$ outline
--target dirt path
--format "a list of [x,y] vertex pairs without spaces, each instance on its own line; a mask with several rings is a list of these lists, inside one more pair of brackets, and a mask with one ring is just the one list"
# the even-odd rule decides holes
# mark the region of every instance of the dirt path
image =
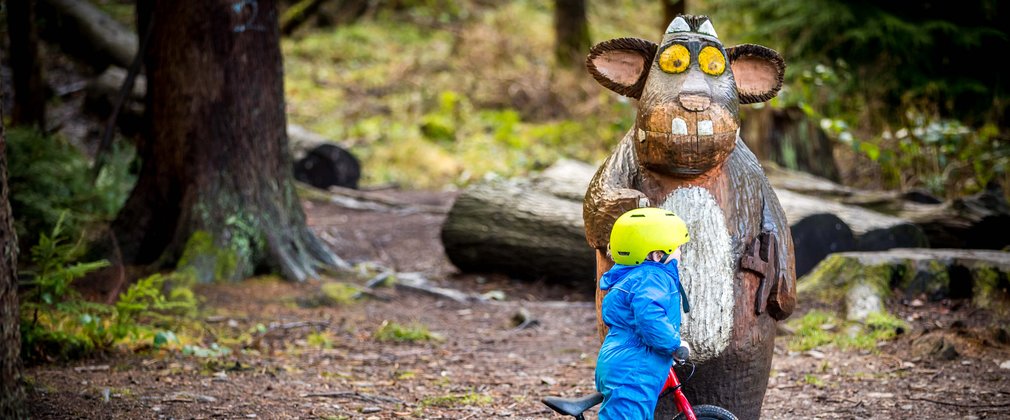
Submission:
[[[200,287],[207,311],[206,345],[216,337],[235,351],[216,357],[185,356],[177,353],[118,355],[61,366],[51,365],[29,368],[27,374],[32,386],[30,406],[36,418],[446,418],[556,418],[538,400],[545,395],[573,396],[591,392],[597,345],[590,287],[583,289],[512,281],[500,276],[457,275],[443,255],[437,233],[444,215],[431,209],[445,208],[453,195],[446,193],[389,193],[391,198],[425,206],[423,211],[352,211],[330,204],[306,203],[310,224],[343,256],[352,261],[373,261],[401,272],[422,272],[434,283],[476,295],[493,291],[504,293],[506,300],[462,303],[399,289],[381,288],[376,296],[341,306],[306,307],[298,303],[319,294],[319,283],[293,284],[268,279]],[[977,323],[977,314],[964,308],[918,320],[914,329],[897,340],[881,346],[879,354],[838,351],[832,348],[798,354],[785,351],[785,337],[780,337],[763,411],[764,418],[1010,418],[1010,371],[999,366],[1010,359],[1006,329],[993,329]],[[381,342],[372,335],[384,323],[423,324],[442,339],[410,343]],[[960,354],[952,360],[919,357],[916,348],[936,335],[957,346]],[[515,316],[527,312],[539,325],[517,330]]]

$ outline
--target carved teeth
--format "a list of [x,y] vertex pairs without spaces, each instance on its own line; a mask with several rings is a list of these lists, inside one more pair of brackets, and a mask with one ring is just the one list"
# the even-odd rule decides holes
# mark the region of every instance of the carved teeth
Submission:
[[713,125],[712,121],[708,120],[698,121],[698,135],[713,135],[714,131],[713,130]]
[[675,135],[688,135],[686,122],[680,118],[674,118],[671,125],[671,133]]

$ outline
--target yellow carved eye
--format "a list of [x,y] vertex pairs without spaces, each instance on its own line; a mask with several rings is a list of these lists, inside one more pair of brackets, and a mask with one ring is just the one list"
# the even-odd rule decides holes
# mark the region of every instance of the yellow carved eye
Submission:
[[690,62],[690,53],[684,45],[675,44],[663,51],[663,52],[660,56],[659,63],[660,67],[664,72],[671,73],[680,73],[686,70]]
[[725,58],[719,49],[711,46],[705,46],[700,52],[698,58],[701,69],[707,74],[715,76],[721,75],[725,69]]

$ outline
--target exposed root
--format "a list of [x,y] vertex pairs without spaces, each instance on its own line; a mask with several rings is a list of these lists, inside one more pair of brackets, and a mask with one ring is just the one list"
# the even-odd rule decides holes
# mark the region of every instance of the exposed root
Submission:
[[334,267],[340,269],[350,269],[351,265],[339,257],[334,253],[309,229],[305,228],[302,236],[305,238],[305,247],[309,254],[321,263],[323,267]]
[[307,279],[307,274],[301,265],[296,263],[289,250],[276,235],[268,234],[268,245],[270,258],[273,260],[273,263],[284,278],[295,281],[302,282]]
[[273,234],[268,234],[268,241],[269,257],[282,276],[287,279],[301,282],[311,278],[318,278],[320,272],[316,269],[324,270],[333,268],[340,269],[349,269],[350,265],[337,256],[327,248],[321,242],[308,228],[300,229],[294,238],[280,238]]

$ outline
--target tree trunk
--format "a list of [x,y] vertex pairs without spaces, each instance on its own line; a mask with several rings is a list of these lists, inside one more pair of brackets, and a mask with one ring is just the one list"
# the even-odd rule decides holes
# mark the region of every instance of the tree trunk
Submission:
[[772,161],[785,168],[808,173],[836,182],[840,181],[840,173],[834,157],[834,143],[819,126],[817,121],[807,117],[799,107],[777,108],[768,106],[761,108],[741,108],[741,117],[742,121],[741,134],[748,146],[761,161]]
[[43,80],[41,63],[39,59],[38,40],[35,24],[35,0],[7,1],[7,20],[10,43],[10,62],[12,73],[14,96],[14,104],[12,114],[12,124],[16,126],[20,125],[35,126],[41,129],[45,130],[45,104],[47,96]]
[[[23,404],[24,397],[21,385],[20,360],[20,339],[16,268],[18,247],[9,200],[9,192],[7,182],[6,140],[3,124],[0,123],[0,417],[5,419],[22,418],[26,415]],[[2,104],[3,94],[0,92],[0,122],[2,121]]]
[[585,0],[555,0],[554,22],[556,35],[555,54],[559,64],[566,67],[575,67],[582,68],[590,47],[589,32]]
[[126,262],[193,269],[199,281],[244,278],[255,271],[276,270],[289,279],[298,281],[317,276],[317,268],[346,265],[321,243],[305,224],[305,217],[292,182],[291,159],[287,146],[279,30],[275,1],[154,1],[150,25],[154,25],[146,60],[152,136],[139,147],[143,163],[138,183],[113,226]]
[[672,20],[681,14],[686,14],[686,6],[687,0],[661,0],[663,6],[664,18],[661,29],[665,30]]

